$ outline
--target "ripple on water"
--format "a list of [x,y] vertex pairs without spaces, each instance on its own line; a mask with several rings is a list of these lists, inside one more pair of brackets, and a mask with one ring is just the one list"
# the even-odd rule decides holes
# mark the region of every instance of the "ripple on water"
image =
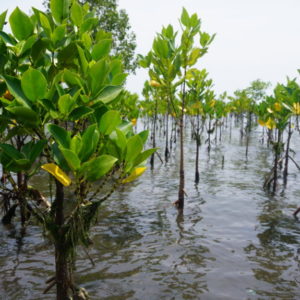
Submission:
[[[93,299],[136,299],[140,300],[157,299],[210,299],[214,300],[267,299],[300,299],[299,276],[299,261],[300,223],[291,218],[291,213],[299,203],[298,170],[291,164],[288,188],[274,197],[262,190],[263,179],[272,161],[269,148],[258,143],[260,133],[253,131],[250,143],[248,160],[246,160],[244,142],[240,143],[238,130],[233,132],[232,143],[228,144],[228,136],[223,135],[224,145],[213,145],[209,158],[205,145],[201,146],[200,159],[200,183],[195,187],[194,180],[194,144],[188,140],[186,147],[186,204],[183,214],[178,214],[172,205],[177,196],[178,176],[179,171],[174,159],[177,155],[172,155],[170,162],[166,165],[161,165],[157,159],[155,169],[147,171],[142,178],[119,189],[101,209],[97,223],[92,230],[93,244],[88,253],[95,263],[94,267],[83,250],[79,248],[78,255],[76,276],[81,285],[88,290]],[[45,285],[45,279],[53,275],[53,250],[43,238],[39,227],[29,227],[25,236],[20,238],[18,228],[0,228],[0,285],[1,297],[6,300],[53,299],[53,294],[41,296]],[[294,139],[293,149],[299,149],[299,140]],[[222,168],[222,159],[224,155],[224,168]],[[160,143],[163,150],[163,140]]]

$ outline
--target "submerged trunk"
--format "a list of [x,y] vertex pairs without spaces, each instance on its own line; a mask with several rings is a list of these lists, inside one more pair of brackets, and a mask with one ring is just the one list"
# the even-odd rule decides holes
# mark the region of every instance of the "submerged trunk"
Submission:
[[169,123],[168,125],[169,121],[168,123],[169,119],[169,115],[167,111],[166,118],[166,133],[165,148],[165,161],[168,162],[169,154],[168,137],[169,125],[168,127]]
[[290,145],[290,141],[292,134],[291,125],[291,121],[289,122],[288,135],[286,148],[285,157],[285,167],[283,173],[283,179],[284,185],[285,187],[287,183],[288,169],[289,152]]
[[24,190],[26,184],[25,181],[24,175],[22,172],[18,172],[17,175],[18,194],[18,201],[20,209],[21,223],[24,228],[26,221],[26,200],[24,194],[25,191]]
[[181,209],[184,207],[184,189],[185,181],[184,176],[185,178],[184,169],[184,150],[183,131],[183,114],[184,112],[182,110],[182,114],[180,120],[180,163],[179,180],[179,184],[178,199],[177,206],[180,210]]
[[199,115],[197,115],[197,120],[196,137],[196,153],[195,170],[195,183],[199,183],[200,178],[199,169],[199,157],[200,139],[200,124]]
[[[184,190],[185,184],[184,163],[184,121],[185,101],[186,92],[185,90],[186,84],[185,80],[183,83],[182,90],[182,103],[180,121],[180,163],[179,178],[180,176],[179,183],[179,188],[178,195],[177,208],[179,209],[183,209],[184,205],[184,195],[185,191]],[[184,75],[184,79],[186,75],[186,70],[185,68]]]
[[64,191],[63,186],[60,182],[56,180],[56,198],[55,203],[56,207],[55,208],[55,223],[57,227],[57,235],[55,243],[55,258],[56,276],[56,280],[57,300],[64,300],[68,299],[69,293],[70,281],[69,274],[68,261],[65,246],[65,234],[63,230],[64,218]]
[[[153,122],[152,137],[152,144],[153,148],[156,148],[156,129],[157,113],[157,100],[155,100],[155,113]],[[151,156],[150,161],[151,169],[155,168],[154,167],[154,152]]]
[[275,151],[274,171],[273,188],[273,193],[275,193],[276,192],[278,176],[278,163],[280,155],[280,148],[281,136],[281,132],[282,131],[278,130],[277,141]]
[[209,120],[208,135],[208,152],[210,152],[211,146],[211,133],[212,129],[211,128],[211,119],[209,116]]

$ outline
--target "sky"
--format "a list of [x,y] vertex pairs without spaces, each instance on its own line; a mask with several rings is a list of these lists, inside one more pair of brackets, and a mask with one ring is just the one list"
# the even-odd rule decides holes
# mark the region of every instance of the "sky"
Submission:
[[[287,75],[291,78],[299,77],[297,71],[300,66],[300,23],[299,19],[300,5],[300,0],[153,0],[149,1],[141,0],[119,0],[119,7],[125,9],[129,16],[132,29],[136,34],[137,48],[137,53],[146,55],[152,47],[152,43],[156,33],[160,32],[162,27],[171,24],[178,29],[182,7],[185,7],[190,14],[197,13],[202,22],[201,29],[211,34],[216,32],[216,37],[205,56],[198,61],[197,68],[206,68],[214,82],[214,87],[217,94],[227,91],[230,95],[236,90],[248,87],[251,81],[258,79],[271,82],[274,87],[278,82],[285,83]],[[17,5],[28,14],[31,6],[42,8],[42,0],[0,0],[0,12],[7,9],[11,12]],[[130,75],[127,82],[127,88],[131,91],[140,94],[143,87],[144,81],[149,78],[146,70],[140,69],[135,76]]]

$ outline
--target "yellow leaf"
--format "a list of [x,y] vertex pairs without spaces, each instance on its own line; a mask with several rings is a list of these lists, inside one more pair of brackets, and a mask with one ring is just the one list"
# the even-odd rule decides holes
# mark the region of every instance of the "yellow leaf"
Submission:
[[271,108],[267,108],[267,111],[272,114],[273,112],[273,110]]
[[133,181],[144,173],[147,168],[145,167],[138,167],[136,168],[135,168],[129,176],[122,181],[123,184],[126,183],[132,182]]
[[282,107],[282,105],[278,102],[277,101],[274,105],[275,112],[276,111],[278,112],[281,111]]
[[297,115],[300,115],[300,103],[293,103],[293,113]]
[[14,98],[11,94],[9,90],[6,90],[4,94],[3,95],[4,98],[8,100],[13,100]]
[[150,80],[149,85],[152,87],[159,87],[162,85],[160,83],[155,80]]
[[270,118],[269,118],[267,122],[266,123],[266,127],[269,129],[275,129],[276,128],[276,124],[274,120]]
[[135,126],[137,122],[137,119],[135,118],[134,117],[131,121],[132,125]]
[[258,123],[262,126],[266,126],[266,122],[262,121],[264,120],[258,119]]
[[41,168],[45,170],[55,177],[55,178],[65,186],[69,186],[71,184],[71,180],[56,164],[52,163],[48,163],[41,166]]

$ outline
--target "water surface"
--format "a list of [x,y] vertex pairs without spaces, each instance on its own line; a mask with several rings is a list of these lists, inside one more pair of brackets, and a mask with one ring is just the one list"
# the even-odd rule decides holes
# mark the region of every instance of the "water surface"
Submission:
[[[213,144],[209,157],[205,145],[201,146],[200,185],[194,186],[194,165],[195,147],[188,132],[186,136],[186,191],[188,195],[183,213],[179,214],[172,204],[176,200],[179,170],[176,162],[178,153],[173,151],[169,164],[163,165],[156,159],[155,170],[149,170],[138,180],[119,189],[102,208],[96,225],[92,230],[94,244],[89,250],[89,254],[95,263],[94,267],[83,250],[79,249],[76,274],[79,283],[88,290],[92,299],[134,299],[138,300],[161,299],[210,299],[214,300],[269,299],[300,299],[300,269],[299,258],[300,224],[292,217],[292,213],[300,203],[299,171],[291,164],[287,189],[283,192],[280,185],[277,195],[273,196],[265,192],[262,188],[264,176],[270,168],[272,161],[271,150],[259,142],[261,133],[257,130],[253,131],[251,136],[248,161],[245,157],[245,141],[241,141],[238,130],[234,131],[230,142],[228,135],[224,134],[222,144]],[[45,285],[45,280],[53,275],[53,248],[44,238],[38,225],[29,227],[25,235],[21,234],[18,226],[8,228],[0,227],[0,299],[10,300],[23,299],[54,299],[53,292],[42,296]],[[296,150],[299,145],[299,134],[295,132],[292,147]],[[300,163],[300,156],[296,155],[295,159]],[[224,166],[222,166],[222,156],[224,156]]]

